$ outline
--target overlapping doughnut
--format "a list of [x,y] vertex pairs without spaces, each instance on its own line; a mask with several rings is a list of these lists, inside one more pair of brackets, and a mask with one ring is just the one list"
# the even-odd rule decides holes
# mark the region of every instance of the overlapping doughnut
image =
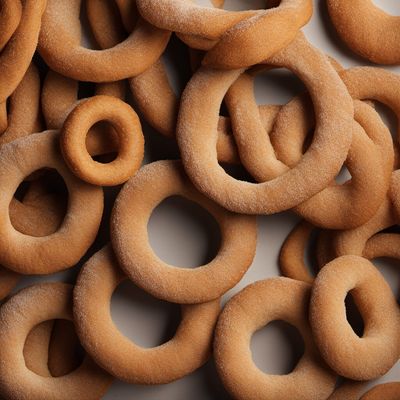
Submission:
[[389,383],[381,384],[376,386],[363,395],[360,400],[378,400],[382,399],[389,400],[397,400],[400,395],[400,382],[391,382]]
[[21,17],[22,13],[22,5],[20,1],[10,0],[1,0],[0,3],[0,51],[2,50],[16,30],[20,22]]
[[[112,320],[110,313],[110,303],[112,294],[117,287],[125,278],[115,260],[110,246],[107,246],[93,256],[83,267],[74,290],[74,315],[77,332],[84,348],[94,359],[101,366],[114,376],[124,381],[139,384],[163,384],[171,382],[189,374],[204,364],[210,356],[214,328],[220,311],[219,300],[195,305],[182,305],[182,318],[173,338],[159,346],[151,348],[143,348],[131,341],[119,331]],[[103,332],[100,337],[99,331]]]

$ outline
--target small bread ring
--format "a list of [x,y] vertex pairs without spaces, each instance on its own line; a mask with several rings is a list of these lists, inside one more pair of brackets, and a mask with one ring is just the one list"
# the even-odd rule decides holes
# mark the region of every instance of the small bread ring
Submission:
[[[103,208],[103,189],[84,183],[72,175],[62,160],[58,147],[59,135],[58,131],[46,131],[20,139],[3,146],[0,150],[0,184],[2,195],[0,201],[0,209],[4,217],[0,225],[0,263],[17,272],[25,274],[47,274],[71,267],[83,256],[96,237],[102,216]],[[68,211],[60,228],[54,233],[48,236],[38,238],[20,233],[12,226],[9,216],[8,208],[14,193],[21,181],[35,171],[47,167],[56,169],[64,179],[69,192],[69,198]],[[68,251],[64,250],[68,245]]]
[[[235,399],[246,400],[267,400],[284,399],[313,400],[327,398],[335,387],[336,377],[323,363],[316,348],[308,321],[308,308],[310,292],[310,284],[285,278],[273,278],[251,284],[236,295],[227,303],[219,318],[215,334],[214,353],[218,373],[225,387]],[[274,320],[283,320],[296,327],[299,331],[303,339],[305,349],[302,357],[292,372],[287,375],[281,376],[265,374],[257,367],[251,357],[250,342],[253,333]]]
[[[64,123],[61,133],[60,141],[62,154],[67,164],[75,175],[84,181],[98,186],[114,186],[126,182],[138,169],[142,162],[144,154],[144,139],[139,118],[133,109],[126,103],[114,97],[101,95],[80,101],[70,113]],[[119,149],[116,159],[109,163],[103,164],[92,159],[86,147],[86,136],[90,128],[96,123],[105,120],[110,122],[114,128],[118,136]]]
[[[309,44],[302,33],[287,48],[268,60],[270,65],[287,67],[302,78],[310,92],[316,110],[317,126],[313,143],[308,151],[308,156],[303,158],[301,162],[284,174],[268,182],[256,184],[237,180],[227,174],[219,164],[215,153],[217,116],[220,105],[228,89],[243,71],[223,71],[201,68],[193,77],[185,89],[182,99],[177,129],[177,138],[185,170],[196,187],[204,194],[231,211],[249,214],[269,214],[290,209],[302,203],[323,189],[332,181],[345,160],[351,141],[351,129],[353,121],[353,103],[343,83],[325,56]],[[197,96],[200,91],[203,96]]]
[[[185,175],[181,163],[177,161],[158,161],[144,167],[122,189],[116,201],[113,211],[111,225],[112,244],[117,258],[122,268],[131,280],[140,287],[155,297],[168,301],[183,304],[201,303],[219,298],[239,282],[252,263],[256,249],[257,236],[256,219],[251,216],[232,214],[207,199],[196,190]],[[221,231],[221,247],[215,258],[207,264],[193,269],[174,267],[160,260],[150,246],[148,239],[147,225],[152,212],[163,200],[174,195],[182,196],[204,207],[218,221]]]
[[97,363],[104,368],[114,376],[126,382],[138,384],[166,384],[189,374],[205,363],[209,357],[214,329],[220,311],[219,300],[203,304],[182,306],[182,320],[173,338],[162,345],[149,349],[145,349],[132,342],[120,332],[113,322],[110,313],[110,303],[112,295],[117,286],[126,278],[119,269],[112,253],[111,247],[107,246],[92,257],[83,267],[78,278],[74,293],[74,315],[77,332],[84,347]]
[[[356,256],[344,256],[336,259],[328,264],[320,271],[313,284],[310,306],[310,322],[315,340],[324,359],[331,368],[340,375],[355,380],[365,380],[374,379],[383,375],[396,363],[400,355],[400,338],[398,334],[400,327],[400,310],[392,292],[386,281],[375,267],[366,259]],[[346,318],[344,300],[350,291],[364,319],[364,332],[361,338],[355,333]]]
[[20,1],[10,0],[0,0],[0,51],[3,49],[19,25],[22,13],[22,5]]
[[390,15],[375,5],[372,0],[328,0],[327,3],[329,14],[332,22],[341,39],[346,43],[349,48],[359,55],[373,62],[380,64],[400,64],[400,17]]
[[[137,0],[137,7],[142,16],[154,25],[161,28],[184,34],[182,38],[185,42],[186,35],[193,35],[208,43],[209,52],[203,60],[204,65],[215,68],[228,69],[242,68],[257,64],[270,57],[288,45],[296,36],[301,27],[307,23],[312,15],[312,0],[285,0],[272,9],[235,12],[209,7],[202,7],[185,0]],[[266,36],[270,40],[263,40]],[[201,50],[206,46],[201,45]],[[237,51],[240,47],[241,51]]]
[[1,52],[0,57],[0,75],[1,79],[0,92],[0,103],[3,103],[15,90],[25,74],[30,64],[38,42],[39,31],[41,26],[41,19],[46,7],[47,0],[25,0],[20,21],[18,27],[6,45]]
[[381,384],[374,387],[362,396],[360,400],[398,400],[400,397],[400,382],[391,382],[389,383]]
[[95,398],[99,398],[105,393],[112,382],[112,378],[91,361],[87,357],[79,368],[66,376],[55,378],[41,377],[28,369],[22,356],[26,338],[31,330],[38,324],[44,321],[58,319],[72,320],[72,286],[60,283],[45,283],[32,286],[22,290],[0,308],[0,356],[2,361],[0,367],[1,380],[0,385],[1,392],[6,398],[26,400],[39,399],[69,400],[74,399],[91,400]]
[[162,54],[169,40],[170,33],[156,28],[141,19],[134,30],[127,39],[110,49],[101,51],[92,50],[82,47],[80,43],[80,23],[79,16],[81,5],[81,0],[70,0],[66,2],[62,0],[47,0],[47,6],[43,17],[38,48],[40,53],[50,68],[63,75],[79,81],[104,82],[117,81],[140,74],[152,65]]
[[363,251],[363,257],[371,260],[376,258],[385,257],[389,258],[400,259],[400,235],[391,233],[379,233],[371,237],[367,242]]

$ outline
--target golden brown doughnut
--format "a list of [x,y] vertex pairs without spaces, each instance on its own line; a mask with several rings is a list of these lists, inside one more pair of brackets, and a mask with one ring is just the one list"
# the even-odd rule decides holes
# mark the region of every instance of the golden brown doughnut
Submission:
[[90,400],[101,397],[106,391],[112,382],[112,378],[91,361],[87,357],[79,368],[66,376],[55,378],[43,377],[29,370],[22,355],[26,338],[31,330],[38,324],[44,321],[59,319],[72,320],[72,286],[60,283],[42,283],[23,289],[0,308],[0,356],[2,361],[0,365],[0,389],[2,394],[9,399],[31,400],[36,399],[63,399],[67,400],[74,399]]
[[[113,210],[111,225],[112,244],[117,258],[123,270],[132,281],[153,296],[164,300],[181,304],[201,303],[219,298],[239,282],[252,263],[256,251],[257,235],[256,218],[230,213],[206,198],[195,189],[186,176],[179,161],[158,161],[143,167],[122,189],[116,200]],[[221,246],[215,258],[206,264],[194,269],[176,267],[162,261],[154,252],[148,240],[147,226],[152,212],[164,199],[177,195],[181,196],[198,204],[207,210],[218,222],[221,232]]]
[[366,384],[365,382],[360,382],[347,380],[339,386],[329,397],[327,400],[359,400],[364,388],[365,388]]
[[125,278],[123,274],[119,269],[112,253],[111,247],[107,246],[93,256],[84,266],[80,273],[74,291],[74,315],[77,332],[83,346],[96,362],[114,376],[124,381],[137,384],[163,384],[171,382],[191,373],[205,363],[209,357],[214,329],[220,310],[219,300],[201,304],[182,306],[182,320],[173,338],[161,345],[150,349],[140,347],[130,340],[119,331],[112,320],[110,313],[110,305],[111,297],[115,289]]
[[199,42],[196,38],[200,38],[200,48],[210,50],[203,60],[204,65],[216,68],[229,69],[242,68],[259,63],[272,56],[285,47],[295,38],[301,27],[307,23],[312,15],[313,8],[311,0],[285,0],[272,9],[235,12],[209,7],[202,7],[186,0],[137,0],[137,7],[142,16],[155,26],[183,34],[179,36],[185,41],[186,35],[196,40],[190,40],[191,45]]
[[20,22],[21,17],[22,13],[22,3],[18,0],[0,0],[0,51],[2,50],[16,30]]
[[360,400],[398,400],[400,397],[400,382],[392,382],[388,383],[382,384],[376,386],[363,395]]
[[1,79],[0,92],[0,103],[3,103],[15,90],[23,78],[30,64],[37,45],[42,16],[46,7],[47,0],[25,0],[20,21],[18,27],[13,34],[8,42],[3,49],[0,55],[0,75]]
[[349,48],[359,55],[373,62],[380,64],[400,64],[400,16],[393,16],[387,13],[374,4],[373,0],[327,0],[329,14],[332,22],[341,39],[346,43]]
[[[139,118],[134,110],[126,103],[114,97],[101,95],[82,100],[69,114],[65,121],[61,130],[60,145],[64,159],[71,170],[75,175],[84,181],[98,186],[115,186],[125,182],[136,173],[142,163],[144,155],[144,139]],[[112,162],[104,164],[93,160],[86,147],[86,137],[89,130],[96,122],[107,121],[112,124],[118,137],[118,155]]]
[[47,0],[47,6],[43,17],[38,48],[41,55],[52,70],[79,81],[102,82],[116,81],[137,75],[149,68],[160,56],[167,45],[170,35],[168,31],[158,29],[140,19],[136,27],[127,39],[110,49],[101,51],[93,50],[82,47],[80,42],[81,38],[79,13],[81,6],[81,0],[71,0],[67,2],[60,0]]
[[[55,131],[46,131],[20,139],[3,146],[0,150],[0,185],[2,193],[0,204],[2,208],[3,218],[0,224],[0,263],[8,268],[20,273],[31,274],[46,274],[62,270],[73,266],[85,253],[96,237],[102,216],[103,208],[103,192],[101,188],[86,184],[74,177],[63,162],[58,147],[59,133]],[[69,192],[68,211],[59,229],[52,234],[44,237],[38,238],[20,233],[12,226],[9,216],[8,208],[17,187],[25,178],[35,171],[44,168],[55,168],[64,180]],[[68,251],[64,250],[68,245]]]
[[[325,366],[316,349],[308,321],[308,306],[311,286],[306,283],[285,278],[273,278],[254,283],[248,286],[236,295],[227,303],[220,316],[215,333],[214,352],[218,373],[225,387],[235,399],[248,400],[273,400],[277,399],[288,400],[296,399],[301,400],[320,399],[327,398],[334,388],[337,376]],[[303,338],[305,350],[303,355],[292,372],[284,376],[266,374],[258,369],[251,357],[250,342],[253,333],[274,320],[283,320],[296,327]]]
[[371,260],[377,258],[381,257],[385,257],[397,259],[400,259],[400,235],[392,233],[380,233],[373,236],[366,242],[365,247],[363,251],[363,257]]
[[[243,71],[239,70],[223,71],[201,68],[192,78],[185,90],[182,99],[177,129],[177,138],[186,172],[197,188],[204,194],[231,211],[252,214],[270,214],[289,209],[297,206],[325,188],[334,178],[345,159],[351,142],[351,129],[353,118],[353,103],[343,83],[325,56],[309,44],[304,35],[300,34],[287,48],[268,60],[270,65],[287,67],[301,77],[310,92],[317,115],[317,126],[313,143],[308,151],[308,156],[303,158],[301,162],[284,174],[270,181],[257,184],[237,180],[227,174],[219,164],[215,153],[217,118],[220,105],[227,90]],[[203,96],[198,96],[199,91]]]
[[[315,340],[324,359],[333,370],[340,375],[355,380],[366,380],[378,378],[386,373],[397,361],[400,355],[400,338],[398,334],[400,327],[400,310],[391,289],[379,271],[367,260],[361,257],[348,255],[338,258],[329,263],[320,271],[313,284],[310,305],[310,322]],[[345,304],[345,298],[350,291],[364,321],[364,331],[362,337],[357,336],[346,319]]]

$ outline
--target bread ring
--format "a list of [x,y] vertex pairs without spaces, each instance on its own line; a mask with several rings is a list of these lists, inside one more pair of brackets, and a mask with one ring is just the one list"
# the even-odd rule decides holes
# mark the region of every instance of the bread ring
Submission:
[[[5,145],[0,150],[0,186],[3,194],[0,200],[0,209],[4,217],[0,225],[0,263],[17,272],[27,274],[49,274],[73,266],[85,253],[96,237],[102,216],[103,208],[103,189],[83,183],[72,175],[62,161],[58,148],[59,133],[55,131],[47,131],[24,138]],[[69,200],[68,211],[60,228],[54,233],[48,236],[37,238],[17,232],[11,224],[8,211],[9,204],[17,187],[22,180],[33,172],[45,167],[55,168],[64,179],[69,192]],[[68,245],[68,252],[64,247]]]
[[[346,44],[349,48],[359,55],[373,62],[380,64],[400,64],[400,17],[390,15],[375,5],[372,0],[328,0],[327,4],[330,17],[333,24],[340,37]],[[357,14],[357,18],[353,17]]]
[[[324,359],[331,368],[340,375],[355,380],[365,380],[374,379],[383,375],[396,363],[400,355],[400,338],[398,334],[400,327],[400,310],[392,292],[385,280],[376,268],[366,259],[356,256],[343,256],[329,263],[320,271],[313,284],[310,306],[310,322],[315,340]],[[364,332],[362,337],[358,337],[346,319],[345,307],[344,303],[346,296],[350,291],[364,319]]]
[[[285,0],[272,9],[237,12],[228,11],[210,7],[205,8],[186,0],[137,0],[137,7],[142,16],[154,25],[160,28],[188,35],[199,36],[209,42],[209,52],[203,60],[204,65],[216,68],[227,69],[242,68],[257,64],[270,57],[288,45],[296,36],[299,30],[308,22],[312,15],[313,8],[311,0]],[[204,44],[200,47],[204,49]],[[243,50],[238,52],[239,48]]]
[[[133,109],[126,102],[110,96],[96,96],[81,101],[70,113],[64,123],[61,133],[60,141],[62,154],[68,166],[75,175],[84,181],[98,186],[115,186],[125,182],[136,173],[142,162],[144,155],[144,139],[139,118]],[[86,135],[90,128],[96,123],[104,120],[109,121],[113,126],[118,136],[119,150],[116,159],[106,164],[99,163],[92,159],[86,147]]]
[[19,399],[23,400],[42,399],[69,400],[75,398],[90,400],[101,397],[106,391],[112,382],[112,378],[87,358],[77,370],[65,376],[56,378],[42,377],[29,370],[26,365],[22,356],[25,340],[32,328],[43,321],[57,319],[63,319],[72,320],[72,286],[60,283],[45,283],[35,285],[24,289],[10,299],[0,310],[0,356],[2,361],[0,367],[0,373],[2,377],[0,384],[0,389],[3,395],[10,399]]
[[385,257],[397,259],[400,259],[400,235],[391,233],[380,233],[371,237],[367,242],[363,251],[363,257],[371,260],[376,258]]
[[[242,71],[220,71],[202,68],[196,73],[186,88],[182,98],[177,131],[177,137],[185,170],[197,188],[207,196],[231,211],[252,214],[269,214],[293,208],[325,188],[333,179],[346,157],[351,141],[351,129],[353,118],[353,104],[348,92],[325,56],[309,44],[301,33],[294,42],[274,57],[268,60],[270,65],[287,67],[302,78],[311,93],[317,112],[317,127],[313,143],[307,154],[297,166],[273,180],[264,183],[256,184],[237,180],[230,176],[219,166],[215,152],[217,117],[217,112],[224,96],[230,86],[238,77]],[[203,96],[197,96],[200,91]]]
[[20,22],[21,17],[22,13],[22,6],[20,1],[10,0],[1,0],[0,3],[0,51],[2,50],[16,30]]
[[[220,316],[215,333],[214,354],[218,373],[225,387],[235,399],[257,400],[280,399],[302,399],[306,400],[327,398],[335,387],[336,377],[323,363],[316,349],[308,321],[308,307],[310,292],[310,286],[306,283],[285,278],[273,278],[251,284],[236,295],[227,303]],[[274,320],[284,320],[297,328],[303,338],[305,350],[302,357],[293,371],[287,375],[281,376],[265,374],[258,369],[251,357],[251,353],[249,349],[251,337],[253,333]]]
[[389,383],[381,384],[376,386],[363,395],[360,400],[382,400],[380,399],[389,400],[398,400],[400,396],[400,382],[391,382]]
[[84,347],[97,363],[113,375],[126,382],[138,384],[165,384],[178,379],[192,372],[204,364],[209,357],[214,328],[220,309],[218,300],[203,304],[182,306],[182,320],[173,338],[162,345],[149,349],[145,349],[137,345],[124,336],[117,328],[113,322],[110,313],[110,305],[111,297],[115,289],[125,278],[118,268],[110,246],[108,246],[94,255],[84,266],[78,278],[74,293],[74,315],[77,332]]
[[18,27],[0,54],[0,75],[1,79],[0,92],[0,103],[3,103],[15,90],[25,74],[30,64],[37,45],[42,15],[45,11],[47,0],[25,0],[20,21]]
[[[177,161],[158,161],[142,168],[137,175],[124,186],[117,199],[112,213],[111,232],[112,243],[117,258],[122,268],[131,280],[140,287],[155,297],[168,301],[183,304],[201,303],[219,298],[239,282],[252,263],[256,251],[257,233],[255,217],[232,214],[207,199],[195,189],[185,175],[181,163]],[[219,223],[222,237],[221,246],[217,255],[211,262],[200,267],[192,269],[175,267],[164,262],[153,251],[148,240],[147,225],[152,212],[163,200],[174,195],[182,196],[204,207]]]
[[80,43],[80,23],[79,16],[81,5],[81,0],[71,0],[67,2],[60,0],[47,0],[47,7],[43,17],[38,49],[40,53],[50,68],[61,74],[79,81],[102,82],[115,81],[138,75],[151,66],[162,54],[169,40],[170,33],[153,27],[140,19],[135,29],[126,40],[108,50],[99,51],[83,48]]
[[365,388],[366,384],[365,382],[360,382],[348,380],[343,383],[331,394],[327,400],[360,400],[360,396]]

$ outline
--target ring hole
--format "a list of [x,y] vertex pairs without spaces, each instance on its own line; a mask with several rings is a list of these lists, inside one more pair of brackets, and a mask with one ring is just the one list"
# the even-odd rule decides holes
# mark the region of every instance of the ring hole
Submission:
[[347,165],[343,165],[339,173],[335,178],[335,182],[340,185],[344,184],[345,183],[351,179],[351,175],[349,171],[346,166]]
[[118,157],[118,151],[119,141],[117,132],[114,129],[112,124],[106,120],[102,120],[93,125],[86,136],[86,149],[94,161],[104,164],[110,163]]
[[257,104],[287,104],[295,96],[307,90],[301,80],[294,74],[286,68],[277,68],[265,73],[260,73],[255,76],[255,95]]
[[315,277],[319,271],[316,254],[316,250],[318,241],[318,237],[320,233],[320,229],[316,228],[312,230],[304,252],[304,263],[310,275]]
[[[262,0],[225,0],[222,8],[226,10],[233,11],[238,11],[253,10],[271,8],[276,7],[282,1],[278,0],[266,0],[268,1]],[[211,0],[196,0],[196,4],[205,7],[214,7]]]
[[392,15],[400,15],[400,11],[399,2],[396,0],[372,0],[373,3],[378,7],[383,10]]
[[193,202],[178,196],[172,196],[165,200],[153,211],[148,224],[148,232],[150,244],[157,255],[164,261],[169,264],[186,268],[192,268],[200,265],[204,265],[211,261],[216,255],[220,246],[221,236],[218,224],[215,220],[207,211],[197,204]]
[[346,313],[346,317],[348,322],[357,336],[362,337],[364,332],[364,322],[361,314],[354,300],[352,294],[351,290],[347,295],[345,301]]
[[168,341],[174,336],[180,321],[180,308],[178,305],[166,302],[156,299],[137,287],[131,281],[125,281],[119,285],[113,294],[111,302],[111,313],[113,321],[121,332],[127,337],[132,340],[138,345],[146,348],[150,348],[158,346]]
[[298,330],[292,325],[284,321],[273,321],[263,328],[255,332],[251,340],[251,348],[253,360],[259,369],[268,374],[279,375],[286,375],[293,371],[303,354],[305,349],[304,342]]
[[[47,236],[57,231],[62,223],[68,207],[68,190],[64,181],[60,174],[54,169],[46,169],[36,171],[28,177],[19,185],[14,195],[15,199],[23,203],[26,207],[20,207],[13,202],[10,203],[9,210],[11,223],[16,230],[25,234],[36,237]],[[47,224],[42,224],[46,220]]]

